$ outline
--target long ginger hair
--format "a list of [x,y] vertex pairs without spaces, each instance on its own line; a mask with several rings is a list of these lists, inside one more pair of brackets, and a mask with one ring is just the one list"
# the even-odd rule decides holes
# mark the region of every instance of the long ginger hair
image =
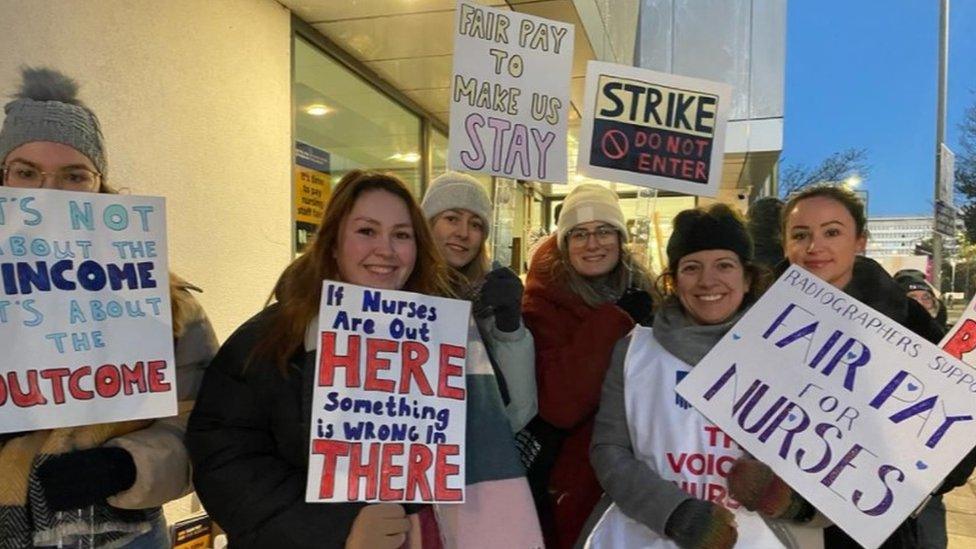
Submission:
[[403,182],[391,174],[354,170],[344,175],[337,185],[329,201],[322,221],[310,245],[304,254],[296,258],[281,274],[269,299],[278,303],[269,312],[268,326],[254,348],[251,358],[271,360],[282,372],[286,371],[288,359],[302,346],[309,321],[318,315],[323,280],[341,280],[334,252],[339,249],[340,229],[359,197],[366,191],[381,190],[392,194],[403,200],[409,211],[417,249],[416,263],[402,290],[437,296],[453,296],[447,272],[447,268],[433,240],[423,212]]

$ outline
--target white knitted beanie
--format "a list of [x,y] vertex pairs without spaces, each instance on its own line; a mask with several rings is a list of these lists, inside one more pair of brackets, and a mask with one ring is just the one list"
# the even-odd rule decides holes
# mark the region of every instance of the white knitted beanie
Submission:
[[557,244],[561,249],[565,247],[566,236],[569,230],[580,224],[595,221],[600,221],[613,226],[618,229],[621,235],[622,242],[626,242],[628,234],[623,213],[619,204],[619,198],[614,191],[596,184],[586,183],[576,187],[566,196],[557,224]]

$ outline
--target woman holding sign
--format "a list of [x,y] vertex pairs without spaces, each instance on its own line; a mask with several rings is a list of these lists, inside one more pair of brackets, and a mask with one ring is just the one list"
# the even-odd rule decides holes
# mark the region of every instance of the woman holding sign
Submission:
[[[867,238],[865,206],[851,190],[836,186],[813,186],[795,195],[784,207],[782,223],[785,255],[789,263],[800,266],[931,342],[938,343],[944,331],[921,305],[905,296],[905,292],[877,262],[863,256]],[[769,467],[755,459],[745,458],[737,462],[730,475],[731,494],[746,507],[772,517],[793,519],[812,516],[812,507],[773,473]],[[908,519],[882,544],[883,548],[901,548],[918,547],[916,520]],[[973,469],[972,452],[949,476],[936,494],[941,494],[965,482]],[[825,529],[825,545],[831,548],[860,547],[857,543],[836,526]],[[942,524],[942,542],[936,544],[945,547],[944,529]]]
[[[142,548],[163,548],[171,546],[161,504],[191,492],[189,459],[183,443],[186,417],[152,421],[133,421],[0,435],[0,546],[104,546]],[[6,107],[6,117],[0,130],[0,159],[3,185],[11,187],[106,193],[116,192],[106,182],[107,166],[103,138],[96,115],[76,98],[77,83],[57,72],[45,69],[23,69],[23,88]],[[178,391],[181,410],[192,404],[203,370],[217,349],[216,337],[201,307],[188,291],[193,287],[170,274],[170,286]]]
[[490,227],[492,204],[483,186],[474,177],[456,172],[447,172],[433,180],[422,201],[422,207],[429,221],[434,239],[444,259],[457,275],[454,286],[455,294],[473,301],[473,310],[480,333],[489,350],[502,396],[513,432],[521,430],[537,413],[534,346],[531,333],[524,326],[521,315],[522,284],[517,275],[508,268],[500,267],[489,271],[490,260],[487,249],[487,238]]
[[587,547],[670,547],[672,543],[684,548],[731,548],[738,540],[743,547],[782,547],[773,530],[759,516],[741,509],[728,497],[725,473],[741,452],[737,445],[675,392],[675,385],[718,343],[767,285],[763,271],[753,263],[753,245],[742,218],[726,204],[715,204],[707,209],[684,210],[673,219],[673,230],[667,246],[668,268],[661,278],[665,300],[655,315],[653,329],[638,327],[616,345],[603,387],[590,455],[599,480],[613,504],[603,514],[589,538]]
[[[464,374],[466,384],[465,483],[464,504],[406,506],[391,502],[377,503],[375,494],[366,502],[306,503],[307,480],[329,476],[309,468],[312,403],[315,386],[329,385],[316,376],[316,350],[320,344],[318,324],[323,283],[328,280],[385,290],[402,290],[434,296],[452,296],[446,269],[430,233],[424,214],[403,183],[393,176],[352,170],[338,182],[312,245],[286,268],[273,291],[275,302],[244,324],[224,343],[208,370],[188,428],[187,443],[193,456],[195,485],[206,508],[228,534],[233,547],[265,547],[374,549],[408,547],[509,547],[539,547],[542,540],[491,367],[474,358],[484,355],[479,338],[468,339]],[[404,462],[401,455],[388,467],[356,466],[387,475],[419,465]],[[370,357],[365,363],[364,387],[378,368],[388,368],[392,359]],[[370,408],[351,412],[370,422],[387,408]],[[359,355],[345,359],[358,372]],[[327,443],[331,435],[318,435],[315,442]]]
[[527,428],[543,445],[529,471],[530,480],[547,536],[547,546],[556,548],[572,547],[602,491],[590,464],[588,453],[594,418],[599,404],[599,388],[607,369],[614,344],[637,324],[649,322],[652,310],[651,281],[647,272],[632,259],[626,247],[627,231],[617,195],[611,190],[595,184],[583,184],[574,188],[565,199],[557,224],[557,232],[540,246],[531,263],[523,305],[525,319],[536,340],[536,372],[539,395],[539,416]]

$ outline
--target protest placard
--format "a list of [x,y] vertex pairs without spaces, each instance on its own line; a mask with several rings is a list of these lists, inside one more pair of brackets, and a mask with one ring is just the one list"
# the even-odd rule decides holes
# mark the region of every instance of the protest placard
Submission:
[[310,456],[306,495],[307,502],[378,501],[460,503],[464,500],[466,395],[465,366],[470,302],[390,290],[380,290],[326,280],[323,287],[318,323],[318,345],[312,407]]
[[529,15],[486,7],[466,0],[460,0],[456,8],[449,145],[449,166],[456,170],[487,173],[509,178],[563,183],[567,182],[567,119],[570,103],[569,97],[574,38],[574,26]]
[[[976,358],[976,308],[976,295],[968,304],[963,313],[939,344],[941,348],[949,354],[971,366]],[[971,385],[976,382],[976,370],[969,369],[965,371],[953,372],[953,376],[958,378],[959,383]],[[972,389],[976,393],[976,385]]]
[[731,98],[731,86],[721,83],[657,72],[629,66],[590,61],[587,67],[584,107],[579,143],[578,171],[590,177],[695,195],[715,197],[721,180],[727,115]]
[[976,386],[960,383],[952,372],[969,368],[931,343],[799,267],[792,265],[677,387],[677,392],[755,457],[766,464],[826,516],[865,547],[878,547],[944,478],[976,442]]
[[176,395],[165,223],[165,204],[162,198],[0,187],[0,342],[0,433],[176,415]]

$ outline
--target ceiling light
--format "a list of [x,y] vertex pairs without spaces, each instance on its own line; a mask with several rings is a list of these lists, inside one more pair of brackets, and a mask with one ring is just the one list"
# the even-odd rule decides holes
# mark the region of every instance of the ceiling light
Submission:
[[333,110],[323,104],[312,104],[305,109],[307,114],[314,116],[322,116],[331,112]]
[[409,152],[407,153],[396,153],[388,157],[386,159],[410,163],[417,163],[421,158],[420,154],[415,152]]

